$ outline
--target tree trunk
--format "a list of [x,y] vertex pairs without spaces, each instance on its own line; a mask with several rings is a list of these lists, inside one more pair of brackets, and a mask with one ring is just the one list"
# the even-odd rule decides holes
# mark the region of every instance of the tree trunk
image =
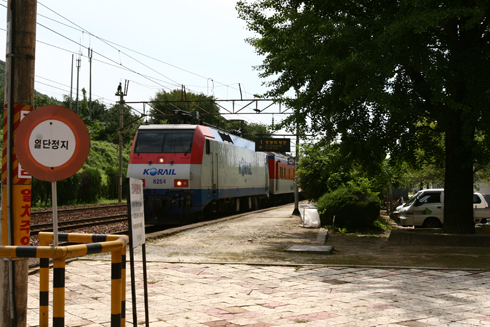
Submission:
[[467,233],[476,234],[473,216],[473,150],[474,128],[469,128],[464,126],[464,119],[453,119],[445,133],[445,148],[446,154],[445,175],[444,216],[443,232],[448,233],[462,234]]

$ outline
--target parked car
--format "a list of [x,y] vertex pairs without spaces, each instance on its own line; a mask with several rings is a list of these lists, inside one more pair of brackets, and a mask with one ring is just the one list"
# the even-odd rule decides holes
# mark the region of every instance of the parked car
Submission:
[[[418,192],[412,197],[404,205],[397,208],[396,215],[397,223],[402,226],[410,226],[430,228],[439,228],[443,226],[444,198],[444,189],[426,189]],[[473,194],[474,214],[475,223],[486,223],[487,219],[490,219],[490,212],[487,201],[485,199],[483,194],[476,192]]]

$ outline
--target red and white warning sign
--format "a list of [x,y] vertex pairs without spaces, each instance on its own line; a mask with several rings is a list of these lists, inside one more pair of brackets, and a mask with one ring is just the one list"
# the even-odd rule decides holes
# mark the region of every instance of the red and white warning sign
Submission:
[[83,165],[88,155],[90,147],[90,139],[86,127],[81,118],[68,108],[54,105],[47,105],[39,108],[26,115],[19,125],[15,139],[15,148],[19,161],[25,170],[38,179],[46,181],[57,181],[68,178],[77,172]]

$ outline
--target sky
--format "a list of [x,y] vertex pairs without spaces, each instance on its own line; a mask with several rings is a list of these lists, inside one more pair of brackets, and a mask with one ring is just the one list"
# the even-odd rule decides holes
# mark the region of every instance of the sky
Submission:
[[[73,98],[76,98],[77,72],[77,59],[80,59],[79,88],[89,90],[89,70],[88,48],[93,49],[92,72],[92,99],[101,101],[110,106],[120,99],[115,95],[118,84],[130,80],[126,102],[148,101],[161,89],[168,91],[184,87],[187,91],[212,95],[221,100],[240,99],[240,83],[243,99],[252,99],[254,94],[262,94],[267,90],[253,66],[260,65],[263,59],[245,39],[254,35],[246,29],[246,23],[238,17],[235,0],[141,0],[86,0],[82,1],[62,0],[40,0],[37,7],[35,86],[37,91],[60,100],[70,93],[72,66],[72,55],[74,55],[73,75]],[[262,114],[248,115],[226,115],[226,119],[243,119],[252,123],[272,124],[272,115],[264,113],[280,112],[278,106],[273,106]],[[0,0],[0,43],[6,44],[7,1]],[[143,105],[134,103],[131,107],[143,113]],[[275,124],[286,116],[274,114]],[[5,47],[0,47],[0,58],[5,58]],[[235,103],[236,110],[246,103]],[[251,112],[253,108],[248,108],[240,112]],[[230,102],[226,107],[232,110]]]

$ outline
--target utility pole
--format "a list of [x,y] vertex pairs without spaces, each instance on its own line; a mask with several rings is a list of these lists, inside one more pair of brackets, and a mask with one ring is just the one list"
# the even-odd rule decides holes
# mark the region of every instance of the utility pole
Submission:
[[92,100],[91,96],[92,92],[92,61],[93,49],[89,48],[88,51],[89,63],[90,67],[89,72],[89,121],[92,117]]
[[[7,118],[4,127],[4,147],[2,159],[2,221],[0,226],[2,245],[29,245],[30,229],[25,227],[22,231],[22,226],[30,226],[31,190],[31,179],[24,175],[20,174],[21,168],[17,161],[13,147],[14,123],[18,123],[23,115],[27,114],[32,109],[34,102],[34,83],[37,0],[8,0],[7,21],[6,74],[5,101],[7,106],[4,112]],[[0,262],[0,325],[8,327],[25,327],[27,323],[28,260],[24,258],[13,260],[2,258]]]
[[81,62],[80,55],[79,58],[77,60],[77,81],[76,98],[76,111],[77,115],[81,114],[79,112],[79,71],[81,66]]
[[119,176],[118,187],[118,202],[122,202],[122,159],[123,137],[123,118],[124,100],[124,96],[127,96],[129,81],[125,80],[124,92],[120,82],[115,95],[120,97],[119,126],[119,171],[118,178]]
[[296,129],[296,143],[295,164],[294,169],[295,173],[294,194],[295,202],[295,206],[292,214],[295,215],[300,215],[299,206],[299,196],[298,181],[297,168],[299,157],[299,135],[298,126]]
[[71,77],[70,92],[69,109],[72,110],[72,101],[73,95],[72,97],[73,81],[73,68],[74,60],[74,56],[72,53],[72,57],[71,72]]

